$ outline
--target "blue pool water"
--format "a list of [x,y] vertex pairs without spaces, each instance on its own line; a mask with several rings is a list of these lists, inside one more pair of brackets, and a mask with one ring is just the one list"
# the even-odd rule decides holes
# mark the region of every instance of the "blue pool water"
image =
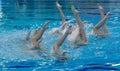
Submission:
[[[120,20],[120,1],[118,0],[59,0],[60,4],[63,6],[62,8],[65,14],[67,20],[74,19],[74,17],[71,11],[71,5],[75,5],[75,6],[78,10],[82,21],[86,21],[87,23],[85,26],[87,36],[89,43],[89,45],[85,46],[77,46],[80,48],[75,49],[75,46],[68,44],[70,43],[66,40],[62,46],[61,45],[62,49],[67,50],[70,57],[69,61],[64,62],[60,62],[47,58],[43,58],[41,57],[41,53],[38,53],[28,50],[30,48],[30,44],[23,44],[25,43],[21,40],[24,40],[26,35],[28,31],[32,30],[32,34],[33,33],[35,29],[42,26],[46,21],[50,21],[49,29],[45,32],[43,40],[41,44],[43,46],[47,49],[49,53],[52,46],[58,39],[61,36],[53,35],[52,35],[48,33],[51,29],[55,27],[59,27],[61,22],[61,18],[59,12],[56,7],[55,4],[55,0],[0,0],[0,71],[120,71]],[[105,13],[109,11],[112,13],[107,21],[107,27],[109,31],[109,37],[105,38],[98,38],[93,34],[92,29],[96,23],[100,20],[99,9],[98,11],[97,3],[100,3],[105,9],[104,11]],[[72,24],[76,23],[75,22],[74,20],[71,24]]]

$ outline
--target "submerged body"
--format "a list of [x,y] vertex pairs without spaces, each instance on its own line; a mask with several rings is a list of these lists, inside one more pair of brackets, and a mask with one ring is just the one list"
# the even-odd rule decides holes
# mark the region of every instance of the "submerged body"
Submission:
[[74,44],[78,44],[77,43],[82,41],[80,37],[79,36],[79,30],[78,26],[74,26],[76,27],[74,29],[68,37],[67,39],[71,42],[70,43]]

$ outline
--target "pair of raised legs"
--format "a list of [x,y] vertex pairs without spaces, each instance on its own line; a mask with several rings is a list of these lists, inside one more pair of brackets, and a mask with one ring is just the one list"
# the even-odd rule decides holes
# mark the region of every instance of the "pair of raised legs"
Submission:
[[[107,12],[106,16],[105,14],[104,16],[103,8],[99,3],[98,6],[100,13],[102,19],[97,23],[93,29],[94,33],[101,36],[107,36],[108,35],[108,31],[106,27],[106,21],[110,14],[110,12]],[[101,28],[102,28],[102,31],[98,30]]]
[[56,60],[61,60],[59,61],[63,60],[67,60],[68,58],[66,55],[66,51],[62,51],[60,48],[63,43],[67,37],[70,33],[71,29],[71,26],[67,27],[67,29],[64,34],[59,38],[61,39],[57,39],[59,40],[53,45],[52,49],[55,54],[55,57],[58,59]]
[[[84,31],[84,27],[82,23],[82,22],[79,17],[78,12],[75,8],[76,7],[72,6],[72,10],[74,14],[76,19],[76,24],[77,22],[76,26],[77,25],[79,29],[79,34],[78,38],[79,36],[82,41],[81,44],[87,44],[87,42],[86,35]],[[60,13],[62,20],[62,24],[60,28],[61,30],[62,28],[62,30],[66,28],[66,24],[72,21],[73,20],[67,21],[66,22],[65,18],[64,14],[62,10],[62,6],[57,2],[56,1],[56,5]],[[74,30],[74,29],[73,28],[73,30]]]
[[[98,5],[102,19],[99,23],[98,21],[98,24],[94,27],[93,31],[95,31],[93,32],[99,35],[103,35],[108,33],[106,27],[105,23],[106,21],[106,20],[110,14],[110,12],[108,12],[105,16],[103,10],[103,9],[101,5]],[[78,38],[79,36],[82,41],[81,44],[87,44],[87,40],[86,35],[84,29],[84,25],[79,17],[78,11],[76,10],[74,6],[71,7],[71,8],[74,15],[76,19],[76,24],[77,22],[76,26],[78,26],[79,32],[78,36],[79,34]],[[61,51],[60,46],[61,46],[68,35],[68,32],[72,31],[70,29],[72,28],[70,27],[69,26],[63,36],[61,36],[61,37],[53,47],[53,51],[59,56],[65,56],[65,53],[67,52]],[[33,48],[35,47],[39,45],[37,44],[41,41],[39,39],[41,38],[46,28],[46,26],[42,26],[44,27],[41,29],[36,30],[35,34],[33,36],[33,40],[35,41],[32,41],[36,43],[32,43],[35,45],[31,48]],[[61,7],[57,1],[56,4],[60,12],[62,19],[62,23],[63,29],[66,21],[63,13]],[[100,32],[99,29],[100,28],[102,27],[103,31],[103,33]],[[40,47],[39,47],[40,49],[42,48]]]
[[[71,6],[72,11],[76,19],[76,26],[75,24],[76,28],[80,29],[77,31],[79,32],[75,34],[77,34],[76,38],[78,38],[78,36],[81,41],[76,41],[80,43],[77,45],[83,45],[81,44],[85,45],[83,44],[88,44],[85,31],[84,30],[84,25],[81,20],[79,16],[79,14],[77,10],[76,10],[74,6]],[[74,31],[74,30],[73,29],[73,31]],[[74,37],[74,36],[73,35],[73,37]]]
[[[107,12],[106,16],[105,14],[104,16],[103,7],[102,6],[98,4],[98,6],[100,13],[102,19],[97,23],[93,29],[94,33],[101,36],[107,36],[108,34],[108,32],[106,26],[106,21],[110,14],[110,12]],[[84,25],[81,20],[79,16],[78,12],[73,5],[71,8],[74,15],[76,19],[76,24],[77,22],[76,26],[79,26],[77,27],[79,30],[78,34],[79,33],[77,37],[79,37],[81,40],[79,44],[77,45],[81,44],[79,45],[84,44],[88,44],[85,31],[84,30]],[[101,28],[102,28],[102,31],[98,30]],[[77,42],[79,42],[78,40]],[[77,33],[76,32],[76,34],[77,34]]]
[[[44,48],[40,45],[38,44],[43,40],[41,40],[44,33],[47,28],[48,28],[49,22],[46,22],[42,28],[37,28],[39,29],[35,30],[35,32],[32,37],[32,45],[30,49],[39,49],[43,51],[44,50],[46,49]],[[26,37],[26,40],[30,40],[30,35],[31,31],[29,32],[28,33]]]

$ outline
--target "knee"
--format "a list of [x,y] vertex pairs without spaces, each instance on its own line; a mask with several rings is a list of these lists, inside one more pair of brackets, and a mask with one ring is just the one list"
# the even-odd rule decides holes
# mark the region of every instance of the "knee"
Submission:
[[93,33],[94,32],[98,30],[95,26],[93,29]]

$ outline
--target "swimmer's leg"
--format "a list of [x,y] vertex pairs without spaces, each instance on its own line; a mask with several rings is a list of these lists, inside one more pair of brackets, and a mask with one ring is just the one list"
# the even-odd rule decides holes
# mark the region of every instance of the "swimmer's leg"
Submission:
[[45,22],[45,23],[42,29],[45,30],[47,29],[49,25],[49,21]]
[[83,44],[88,44],[86,36],[84,29],[84,26],[79,16],[78,12],[73,5],[72,7],[71,7],[74,15],[76,19],[76,22],[79,28],[79,34]]
[[53,47],[53,51],[59,56],[61,56],[63,53],[61,49],[59,48],[61,47],[55,44]]
[[40,49],[40,50],[45,52],[47,50],[42,46],[40,44],[38,48]]
[[66,22],[64,14],[62,10],[62,8],[60,4],[59,5],[58,1],[56,1],[56,5],[59,11],[62,18],[62,24],[64,24]]
[[48,30],[49,22],[50,21],[47,21],[42,28],[42,30],[41,28],[38,32],[38,36],[36,37],[38,37],[37,42],[40,38],[41,40],[44,33],[46,30],[47,28]]
[[79,29],[79,34],[82,41],[81,40],[80,45],[84,44],[83,45],[89,44],[88,43],[85,32],[80,30]]
[[26,41],[30,40],[30,36],[31,32],[30,30],[27,34],[26,39]]
[[31,50],[37,47],[39,47],[39,44],[42,40],[41,39],[39,40],[35,43],[31,46],[33,47],[30,47]]
[[71,8],[74,15],[75,16],[77,25],[81,28],[83,28],[83,25],[81,19],[80,19],[78,11],[77,11],[73,5],[72,4]]
[[60,49],[60,45],[61,46],[68,35],[70,31],[71,27],[68,27],[68,28],[65,33],[57,42],[56,44],[55,42],[55,45],[53,47],[54,52],[58,55],[63,55],[64,51],[63,53]]
[[59,46],[61,46],[64,41],[70,32],[71,27],[69,26],[66,31],[64,35],[58,40],[56,44]]
[[[103,8],[99,3],[98,6],[100,13],[102,19],[103,19],[105,15],[104,16]],[[108,34],[108,31],[106,27],[106,25],[105,23],[102,27],[104,33],[107,34]],[[106,23],[106,22],[107,21],[103,22]]]
[[48,23],[47,21],[43,27],[38,29],[37,31],[38,32],[34,34],[32,39],[33,43],[35,43],[40,39],[41,39],[45,31],[48,27],[49,23],[49,20]]
[[62,25],[59,27],[61,28],[59,28],[53,32],[52,33],[52,34],[59,33],[61,29],[62,30],[65,29],[66,23],[65,16],[62,10],[62,6],[57,2],[59,1],[56,1],[56,5],[60,13],[62,20]]
[[103,7],[99,4],[98,3],[98,8],[100,12],[101,18],[104,18],[105,14],[104,16]]
[[98,23],[94,28],[93,30],[95,34],[105,34],[101,32],[98,30],[98,29],[102,27],[105,23],[104,23],[107,19],[110,14],[110,13],[109,11],[99,23],[98,21]]
[[47,21],[42,28],[42,30],[41,28],[38,32],[39,39],[37,40],[41,39],[42,36],[45,31],[48,27],[49,23],[49,21]]
[[40,28],[36,30],[35,31],[32,36],[32,41],[33,45],[37,42],[38,38],[39,34],[38,36],[38,30],[40,33],[41,28]]

